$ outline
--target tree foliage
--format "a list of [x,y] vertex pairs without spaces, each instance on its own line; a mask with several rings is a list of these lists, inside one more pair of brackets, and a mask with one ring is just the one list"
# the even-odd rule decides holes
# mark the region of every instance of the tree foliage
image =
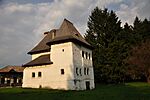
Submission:
[[121,23],[114,11],[109,11],[106,9],[103,10],[96,7],[92,12],[90,16],[89,17],[87,34],[85,34],[85,37],[88,42],[94,47],[93,54],[93,63],[95,71],[95,77],[96,81],[100,82],[111,83],[118,83],[124,80],[124,64],[123,59],[125,59],[127,55],[127,46],[124,40],[123,39],[124,35],[122,38],[123,31],[122,33]]
[[132,48],[132,55],[129,57],[128,62],[130,65],[131,66],[129,72],[128,72],[131,77],[134,78],[140,78],[138,79],[142,78],[142,76],[146,77],[148,83],[149,82],[150,84],[150,39],[147,39],[147,40],[136,46]]
[[[131,79],[135,79],[139,76],[133,72],[139,73],[142,73],[142,71],[140,72],[139,67],[133,66],[131,68],[131,63],[127,63],[129,62],[128,60],[132,58],[134,54],[132,53],[134,52],[133,48],[137,46],[146,40],[150,38],[150,21],[146,19],[145,18],[142,22],[138,17],[136,17],[132,26],[127,23],[125,23],[124,27],[121,27],[121,22],[118,18],[114,11],[110,11],[107,9],[99,9],[97,6],[91,13],[88,20],[87,25],[88,27],[87,32],[85,35],[85,39],[94,47],[93,54],[93,63],[95,74],[95,79],[97,82],[110,83],[118,83],[123,82],[128,76],[133,78]],[[140,75],[142,74],[139,74],[140,78],[141,77]],[[135,78],[131,77],[134,76]],[[140,58],[143,59],[145,58]],[[129,69],[134,69],[132,70]]]

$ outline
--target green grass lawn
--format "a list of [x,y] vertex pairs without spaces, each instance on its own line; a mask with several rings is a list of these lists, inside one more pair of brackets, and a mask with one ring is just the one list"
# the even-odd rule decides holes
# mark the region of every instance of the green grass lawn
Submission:
[[127,83],[124,85],[102,85],[100,84],[96,85],[96,89],[88,91],[67,91],[57,90],[39,89],[31,89],[13,88],[0,88],[0,100],[150,100],[150,84],[146,83],[137,82],[135,83]]

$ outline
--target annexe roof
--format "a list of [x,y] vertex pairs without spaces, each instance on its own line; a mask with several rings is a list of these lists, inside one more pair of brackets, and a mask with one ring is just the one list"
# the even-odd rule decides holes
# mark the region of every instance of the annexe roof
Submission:
[[57,31],[54,29],[49,32],[45,32],[44,35],[45,33],[45,37],[38,43],[39,44],[35,46],[32,50],[27,53],[29,54],[34,54],[43,52],[47,52],[50,51],[50,47],[47,45],[46,44],[51,38],[52,40],[52,32],[53,32]]
[[16,72],[23,72],[24,68],[25,67],[17,66],[7,66],[5,67],[0,69],[0,72],[11,72],[12,70]]
[[54,63],[50,60],[50,54],[46,54],[48,55],[42,55],[35,59],[31,61],[24,65],[22,66],[25,67],[30,67],[35,66],[46,65]]

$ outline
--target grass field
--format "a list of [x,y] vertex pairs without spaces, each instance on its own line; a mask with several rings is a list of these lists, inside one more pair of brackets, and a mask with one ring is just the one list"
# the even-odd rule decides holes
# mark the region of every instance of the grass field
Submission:
[[102,85],[100,84],[96,85],[96,89],[89,91],[65,91],[42,89],[31,89],[13,88],[0,88],[0,100],[150,100],[150,84],[138,82],[134,83],[127,83],[124,85]]

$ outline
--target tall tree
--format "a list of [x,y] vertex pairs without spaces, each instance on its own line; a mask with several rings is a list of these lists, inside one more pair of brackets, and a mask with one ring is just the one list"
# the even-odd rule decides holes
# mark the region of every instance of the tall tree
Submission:
[[121,26],[121,23],[114,11],[108,11],[106,8],[102,10],[97,7],[91,12],[91,14],[89,17],[87,34],[85,34],[85,37],[88,42],[94,47],[93,54],[93,63],[95,71],[95,77],[96,81],[100,82],[113,83],[118,83],[122,81],[124,76],[124,64],[123,59],[125,59],[127,54],[126,55],[127,50],[126,52],[127,45],[126,45],[124,40],[120,39],[121,38],[120,34],[122,30]]
[[142,41],[147,39],[150,38],[150,21],[145,18],[142,22],[138,17],[136,17],[133,24],[133,29],[135,37],[134,35],[134,37],[136,40],[137,44]]

